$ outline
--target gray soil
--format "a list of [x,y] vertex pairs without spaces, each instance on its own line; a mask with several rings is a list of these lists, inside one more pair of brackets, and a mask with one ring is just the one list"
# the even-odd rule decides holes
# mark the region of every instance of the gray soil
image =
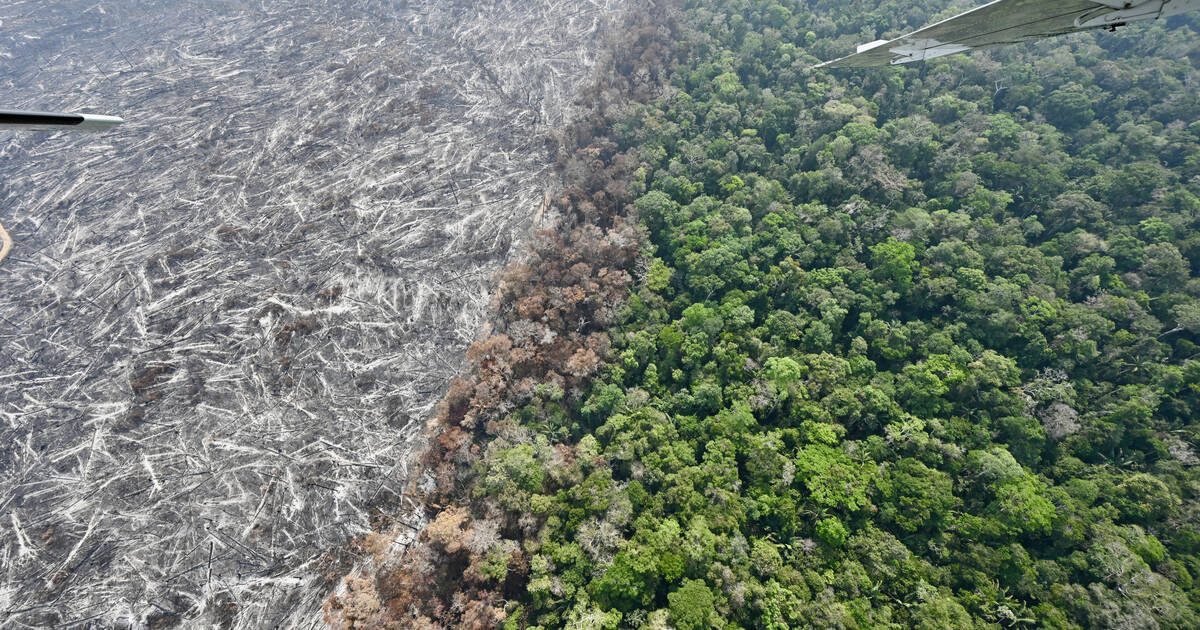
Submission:
[[0,266],[0,627],[311,627],[320,625],[320,604],[341,568],[331,554],[368,528],[372,506],[400,509],[421,426],[487,315],[493,273],[510,257],[555,181],[550,168],[553,133],[578,113],[573,105],[628,0],[372,0],[120,3],[91,0],[18,0],[0,4],[0,107],[119,114],[129,122],[111,133],[0,132],[0,218],[16,245]]

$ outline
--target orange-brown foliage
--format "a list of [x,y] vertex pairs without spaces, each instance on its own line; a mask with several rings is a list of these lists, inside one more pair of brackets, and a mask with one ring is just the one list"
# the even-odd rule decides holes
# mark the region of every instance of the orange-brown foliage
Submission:
[[463,530],[463,525],[468,522],[469,515],[466,509],[458,506],[453,506],[444,511],[431,523],[427,527],[422,534],[422,538],[438,546],[448,554],[453,554],[461,550],[466,537],[470,533]]

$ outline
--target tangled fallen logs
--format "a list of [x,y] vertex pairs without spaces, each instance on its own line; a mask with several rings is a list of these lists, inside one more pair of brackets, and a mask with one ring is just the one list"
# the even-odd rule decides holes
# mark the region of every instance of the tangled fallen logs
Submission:
[[326,553],[369,529],[372,514],[401,502],[413,440],[486,316],[494,272],[509,256],[553,182],[549,138],[573,116],[575,96],[590,78],[607,22],[620,14],[624,0],[355,1],[182,3],[163,1],[136,4],[18,0],[0,6],[0,85],[12,107],[118,111],[128,122],[114,133],[90,136],[39,133],[0,136],[0,208],[18,246],[0,270],[6,298],[0,306],[0,526],[0,627],[90,624],[108,627],[168,627],[186,623],[229,628],[308,627],[318,622],[323,585],[345,572],[341,558]]

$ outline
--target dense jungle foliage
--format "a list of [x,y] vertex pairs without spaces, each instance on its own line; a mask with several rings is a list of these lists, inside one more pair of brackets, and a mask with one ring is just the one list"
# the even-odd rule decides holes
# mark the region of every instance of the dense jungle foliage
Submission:
[[504,594],[504,628],[921,628],[1200,628],[1200,287],[1200,46],[1193,21],[1177,19],[1111,34],[1080,35],[891,69],[824,72],[807,68],[862,43],[944,18],[975,3],[860,0],[690,0],[668,95],[629,110],[613,130],[620,150],[637,158],[629,194],[644,232],[644,264],[601,353],[608,355],[585,390],[565,391],[554,378],[536,387],[523,406],[489,426],[490,439],[474,465],[469,508],[443,511],[428,535],[445,554],[471,548],[466,577]]
[[1194,445],[1200,440],[1200,274],[1200,43],[1185,20],[943,59],[905,70],[808,72],[809,63],[841,55],[853,44],[948,15],[946,2],[701,0],[689,3],[689,59],[676,68],[673,94],[627,118],[617,132],[639,157],[636,209],[648,233],[649,266],[613,341],[613,360],[579,405],[563,408],[553,386],[513,417],[530,439],[492,441],[474,494],[513,516],[534,513],[544,524],[524,546],[531,555],[527,593],[510,626],[618,628],[1194,628],[1200,626],[1200,482]]

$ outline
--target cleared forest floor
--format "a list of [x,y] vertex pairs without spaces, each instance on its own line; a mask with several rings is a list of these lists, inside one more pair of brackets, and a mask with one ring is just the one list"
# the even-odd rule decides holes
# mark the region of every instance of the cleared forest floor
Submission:
[[6,106],[119,114],[128,122],[111,134],[81,135],[29,132],[0,134],[0,219],[15,242],[0,275],[0,629],[76,624],[103,627],[313,627],[326,585],[342,568],[329,553],[369,528],[370,508],[398,504],[421,425],[487,314],[493,275],[528,228],[553,181],[549,140],[574,115],[573,98],[588,81],[626,0],[425,1],[144,3],[134,10],[97,2],[22,0],[0,6],[0,87]]

